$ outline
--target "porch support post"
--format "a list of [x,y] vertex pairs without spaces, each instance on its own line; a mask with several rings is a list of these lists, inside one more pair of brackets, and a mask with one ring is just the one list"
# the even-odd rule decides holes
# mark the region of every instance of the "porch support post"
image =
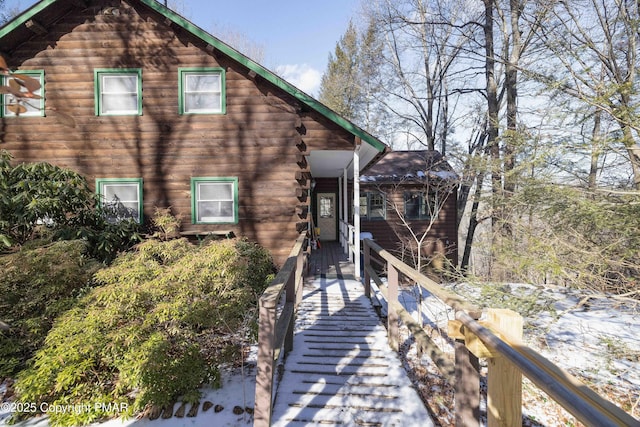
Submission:
[[359,167],[360,163],[359,152],[361,145],[357,144],[354,151],[353,166],[353,175],[354,219],[354,252],[355,274],[356,279],[360,280],[360,271],[361,267],[360,262],[360,205]]
[[[338,240],[341,246],[344,246],[343,235],[343,223],[344,219],[342,210],[340,210],[338,214],[339,219],[338,228]],[[344,204],[343,193],[342,182],[342,178],[340,175],[338,178],[338,205],[341,206]]]
[[348,255],[349,251],[349,231],[348,224],[349,220],[348,213],[348,205],[349,201],[348,194],[348,170],[345,166],[343,173],[342,183],[343,185],[343,216],[344,220],[343,229],[343,236],[342,234],[343,242],[343,248],[344,254]]

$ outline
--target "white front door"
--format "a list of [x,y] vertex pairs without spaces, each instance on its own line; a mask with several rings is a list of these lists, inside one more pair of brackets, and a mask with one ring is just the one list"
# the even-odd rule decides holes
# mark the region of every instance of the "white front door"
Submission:
[[318,222],[317,226],[320,230],[320,240],[325,241],[335,241],[337,238],[337,223],[336,200],[336,193],[317,193],[317,212]]

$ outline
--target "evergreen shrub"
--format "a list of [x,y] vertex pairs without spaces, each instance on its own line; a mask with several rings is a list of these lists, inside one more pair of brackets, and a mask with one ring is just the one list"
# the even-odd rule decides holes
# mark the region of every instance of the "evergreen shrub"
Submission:
[[[150,240],[139,244],[134,251],[120,255],[111,266],[96,273],[95,279],[100,285],[83,297],[77,306],[58,319],[47,337],[45,345],[35,356],[31,367],[20,375],[16,384],[16,391],[20,402],[46,402],[50,405],[86,405],[82,411],[50,415],[51,425],[76,425],[87,424],[108,416],[130,415],[151,405],[167,406],[179,399],[194,404],[200,397],[200,388],[207,385],[219,385],[221,365],[241,359],[241,345],[247,338],[247,318],[256,312],[257,299],[273,277],[273,264],[267,251],[255,244],[240,240],[223,240],[195,246],[182,239],[164,241]],[[109,412],[105,403],[126,404],[127,414]]]
[[42,344],[56,317],[72,307],[77,298],[89,284],[94,273],[102,266],[86,256],[87,242],[77,240],[50,243],[40,247],[33,242],[13,253],[0,256],[0,306],[1,320],[9,325],[10,330],[0,331],[0,378],[12,377],[25,367],[25,363]]

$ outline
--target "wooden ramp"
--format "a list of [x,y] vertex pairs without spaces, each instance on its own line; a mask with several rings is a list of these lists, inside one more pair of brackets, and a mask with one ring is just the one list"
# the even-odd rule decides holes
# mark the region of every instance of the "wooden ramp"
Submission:
[[325,275],[305,285],[304,295],[298,311],[293,349],[287,357],[282,378],[278,385],[272,419],[272,426],[333,425],[360,426],[435,426],[408,377],[397,355],[388,345],[386,330],[363,292],[363,288],[360,282],[330,275]]

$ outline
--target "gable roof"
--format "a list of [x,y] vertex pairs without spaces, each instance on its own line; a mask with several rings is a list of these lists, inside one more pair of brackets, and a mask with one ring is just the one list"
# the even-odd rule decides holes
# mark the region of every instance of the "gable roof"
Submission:
[[434,150],[422,150],[420,151],[393,151],[386,154],[382,159],[361,175],[360,180],[362,183],[373,182],[377,183],[388,182],[403,182],[414,183],[423,182],[427,179],[457,180],[458,176],[451,166],[439,152]]
[[[339,126],[370,146],[379,153],[386,153],[390,148],[373,136],[320,102],[269,70],[207,32],[180,15],[154,0],[127,0],[133,2],[138,2],[147,6],[178,26],[244,66],[267,81],[281,89],[305,105]],[[45,28],[69,13],[74,7],[86,6],[88,0],[42,0],[0,28],[0,46],[5,50],[15,46],[31,36],[33,29],[41,26]]]

